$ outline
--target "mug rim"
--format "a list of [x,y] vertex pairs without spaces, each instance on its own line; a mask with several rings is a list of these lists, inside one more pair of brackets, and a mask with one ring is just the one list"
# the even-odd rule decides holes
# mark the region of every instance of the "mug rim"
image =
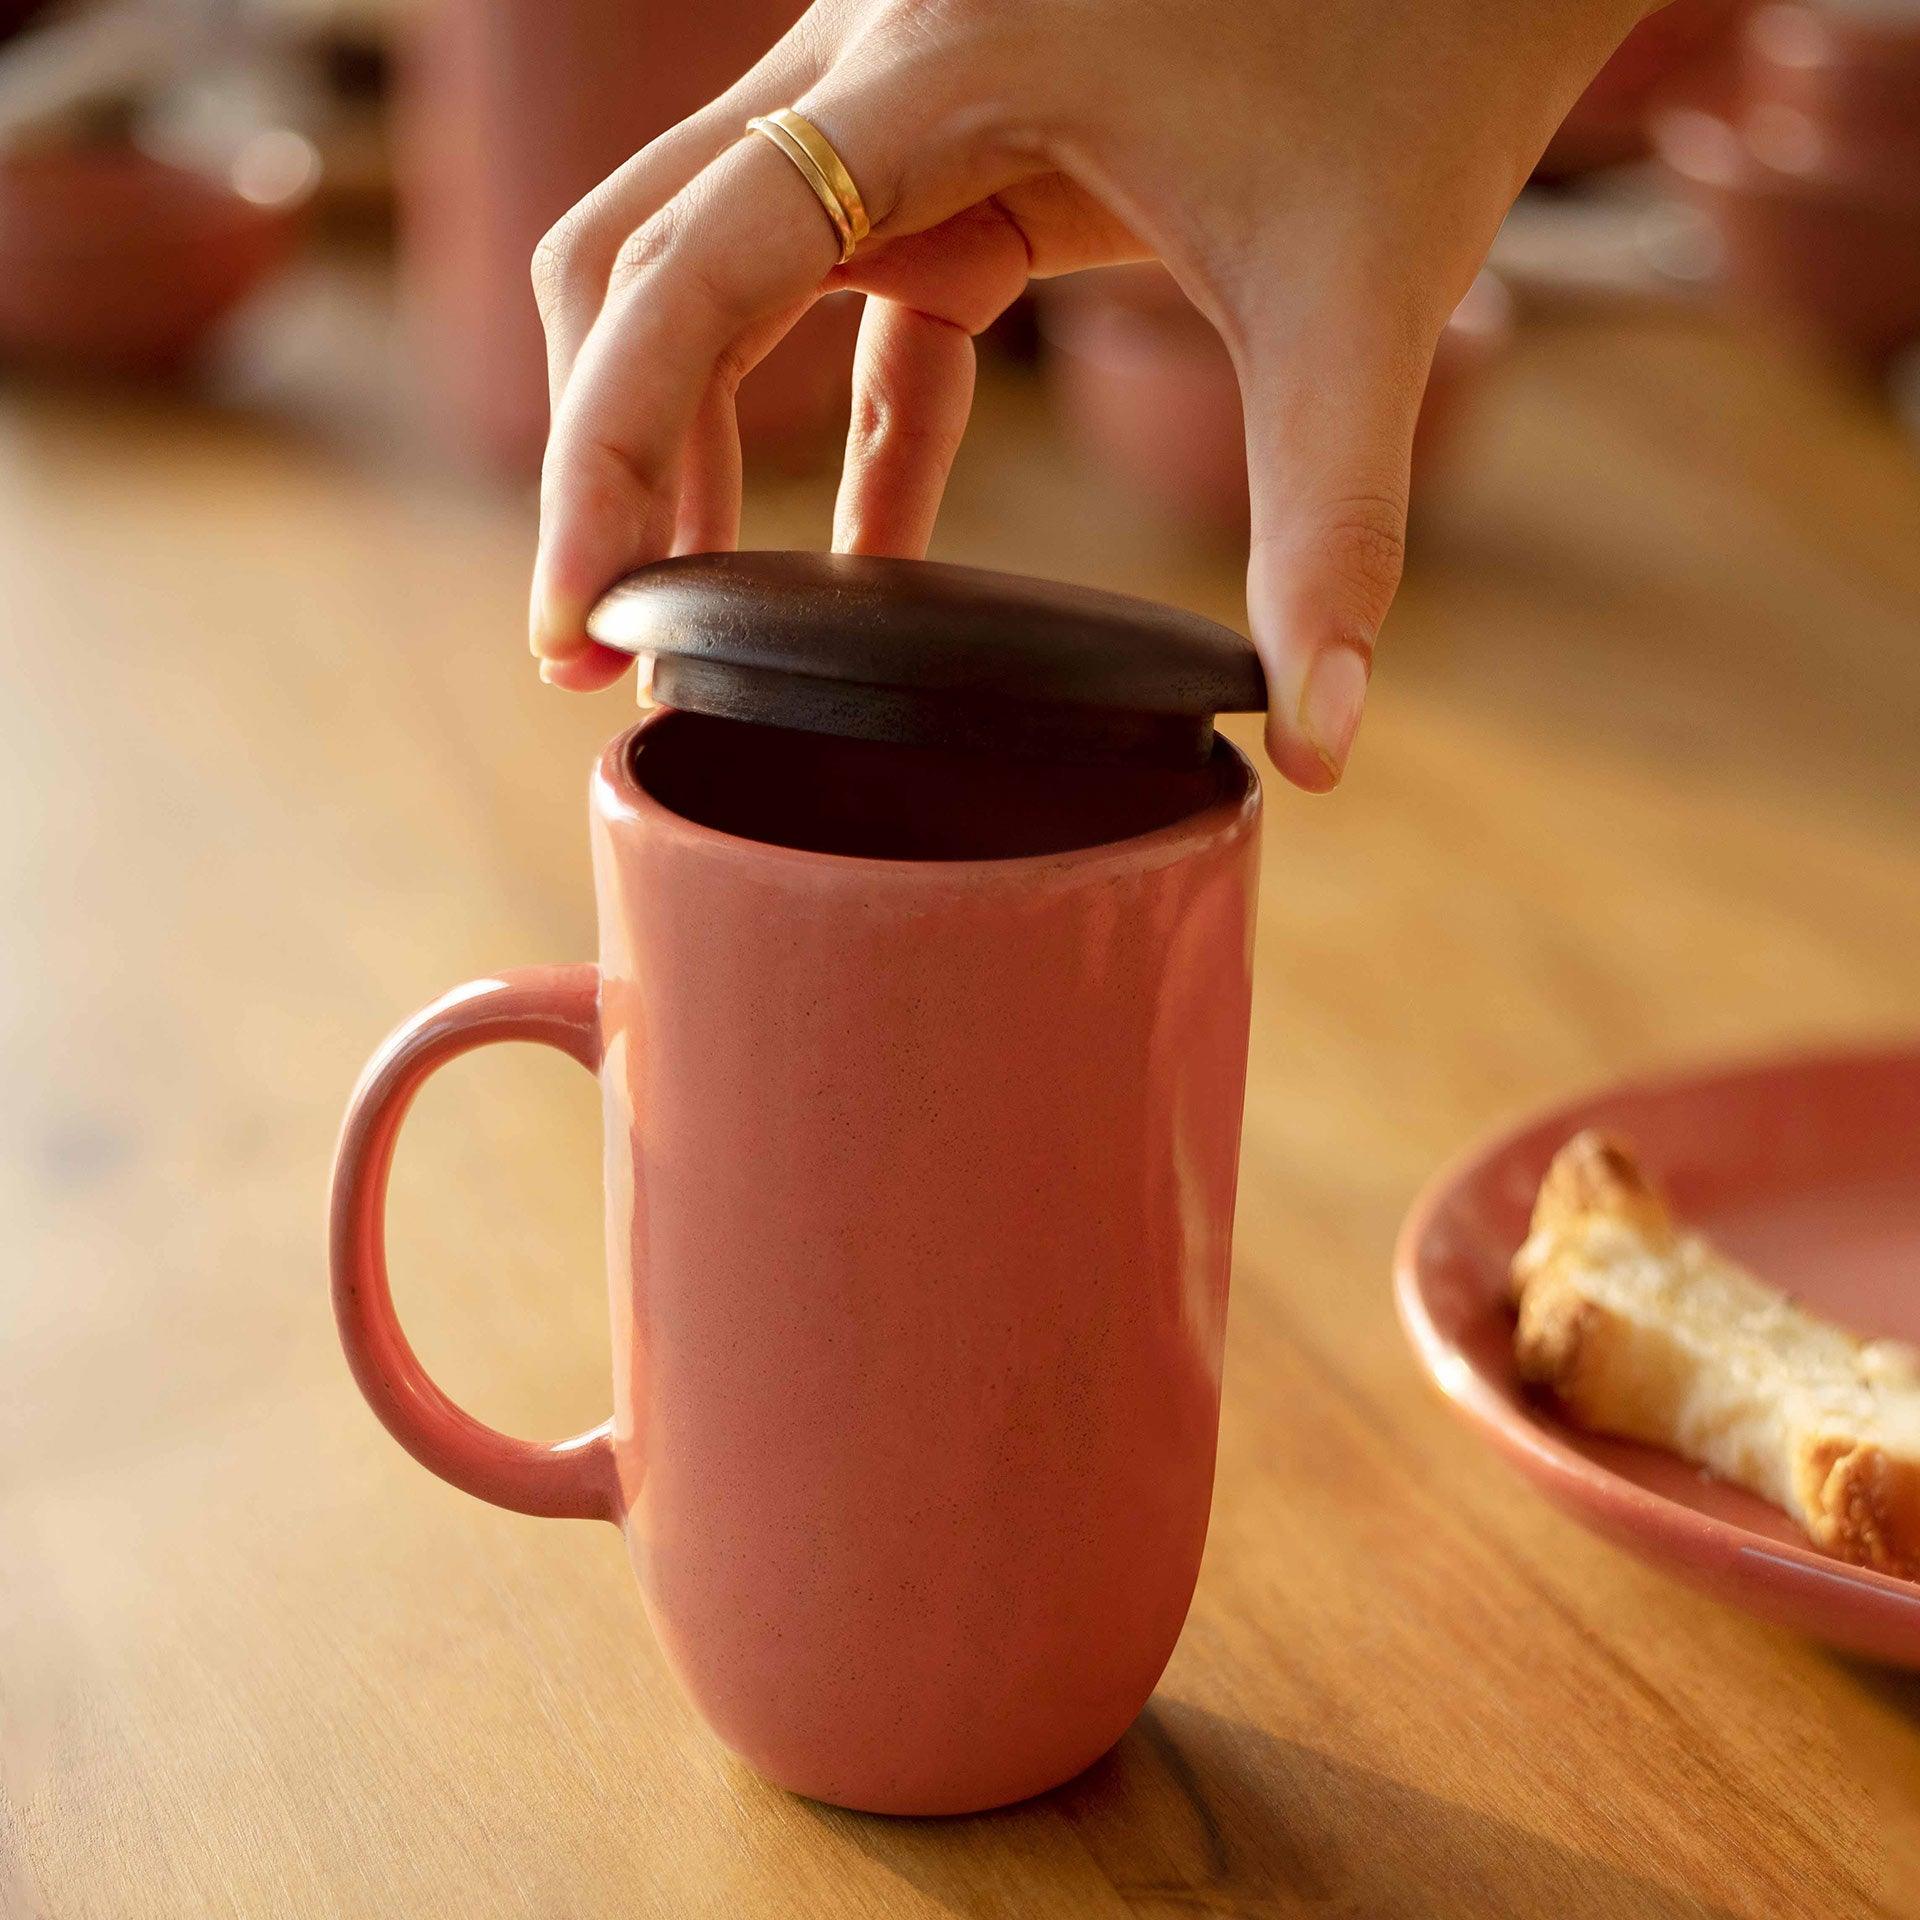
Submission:
[[1234,783],[1210,803],[1145,832],[1056,851],[1033,854],[928,859],[861,855],[794,847],[734,834],[696,821],[666,805],[642,786],[633,771],[634,749],[648,730],[673,717],[678,710],[662,706],[609,740],[596,763],[591,785],[592,810],[600,819],[644,821],[689,847],[808,871],[905,878],[961,877],[987,884],[997,875],[1013,880],[1068,870],[1077,873],[1110,865],[1134,868],[1187,854],[1200,845],[1251,834],[1260,819],[1263,792],[1257,769],[1234,742],[1216,730],[1211,751],[1223,757]]

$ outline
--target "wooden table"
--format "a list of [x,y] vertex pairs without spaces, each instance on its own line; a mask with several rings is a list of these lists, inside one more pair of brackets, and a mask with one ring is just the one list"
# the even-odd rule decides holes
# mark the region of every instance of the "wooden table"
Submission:
[[[1630,1068],[1781,1042],[1913,1028],[1920,999],[1920,487],[1910,449],[1859,398],[1707,322],[1566,317],[1532,329],[1490,398],[1463,474],[1427,515],[1349,788],[1328,802],[1272,791],[1229,1370],[1213,1535],[1189,1627],[1153,1706],[1110,1759],[1056,1795],[982,1820],[903,1824],[788,1799],[730,1763],[675,1694],[613,1535],[491,1511],[430,1480],[380,1433],[347,1380],[326,1306],[320,1215],[333,1127],[360,1060],[394,1017],[473,972],[591,951],[582,790],[591,752],[630,708],[543,692],[520,649],[530,501],[453,487],[410,458],[257,414],[26,391],[0,405],[0,590],[9,676],[0,718],[0,1162],[7,1248],[0,1286],[0,1912],[62,1920],[219,1915],[695,1916],[1897,1914],[1920,1881],[1920,1682],[1850,1664],[1673,1587],[1550,1513],[1449,1416],[1414,1372],[1389,1308],[1388,1248],[1408,1196],[1439,1159],[1514,1109]],[[596,1112],[566,1062],[505,1049],[436,1082],[410,1131],[397,1182],[393,1256],[403,1316],[449,1390],[515,1431],[570,1432],[605,1410]],[[1234,618],[1239,564],[1156,531],[1055,446],[1029,386],[990,381],[943,536],[948,553],[1159,593]],[[823,536],[819,481],[760,489],[748,532],[761,545]]]

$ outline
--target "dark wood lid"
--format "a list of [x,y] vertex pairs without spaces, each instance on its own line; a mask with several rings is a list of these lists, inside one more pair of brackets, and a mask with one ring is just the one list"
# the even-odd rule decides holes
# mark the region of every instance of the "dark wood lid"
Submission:
[[1231,629],[1192,613],[1116,593],[942,563],[813,552],[744,552],[687,556],[656,563],[629,576],[605,595],[589,618],[588,632],[606,646],[653,658],[653,693],[667,705],[767,724],[1033,758],[1190,760],[1206,752],[1215,713],[1263,709],[1265,681],[1251,642]]

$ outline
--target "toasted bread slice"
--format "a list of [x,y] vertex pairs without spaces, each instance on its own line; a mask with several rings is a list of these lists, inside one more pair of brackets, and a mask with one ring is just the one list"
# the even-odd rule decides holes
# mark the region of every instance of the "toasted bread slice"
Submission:
[[1889,1339],[1865,1340],[1813,1315],[1678,1226],[1625,1145],[1585,1132],[1559,1151],[1539,1190],[1530,1233],[1511,1268],[1519,1318],[1515,1351],[1521,1376],[1550,1388],[1571,1418],[1588,1428],[1665,1447],[1783,1508],[1828,1554],[1891,1574],[1920,1579],[1920,1349]]

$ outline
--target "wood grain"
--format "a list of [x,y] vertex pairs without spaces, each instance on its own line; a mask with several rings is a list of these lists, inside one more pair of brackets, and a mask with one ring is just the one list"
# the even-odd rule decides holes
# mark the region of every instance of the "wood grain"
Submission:
[[[1656,1061],[1913,1025],[1920,974],[1920,488],[1910,452],[1858,396],[1710,322],[1589,317],[1535,325],[1495,389],[1456,482],[1429,507],[1349,787],[1328,802],[1273,792],[1216,1524],[1190,1626],[1152,1709],[1111,1758],[1054,1796],[983,1820],[904,1824],[842,1815],[766,1789],[719,1752],[676,1695],[611,1532],[514,1518],[457,1496],[402,1458],[358,1402],[334,1343],[320,1258],[324,1172],[344,1092],[385,1025],[460,977],[591,951],[583,788],[592,752],[629,708],[541,690],[520,648],[531,502],[453,487],[395,438],[268,381],[266,413],[17,390],[0,402],[0,572],[9,690],[0,711],[0,1760],[0,1913],[60,1920],[444,1912],[482,1916],[1871,1915],[1920,1912],[1920,1685],[1840,1660],[1684,1593],[1559,1520],[1485,1454],[1422,1387],[1393,1324],[1385,1269],[1396,1219],[1432,1165],[1517,1106]],[[424,1096],[397,1175],[393,1256],[402,1314],[448,1389],[516,1431],[571,1432],[605,1411],[596,1113],[569,1065],[519,1050],[463,1065]],[[1238,612],[1238,560],[1185,547],[1061,451],[1026,379],[1001,375],[959,468],[942,551]],[[829,493],[815,480],[758,489],[748,537],[769,545],[823,538]]]

